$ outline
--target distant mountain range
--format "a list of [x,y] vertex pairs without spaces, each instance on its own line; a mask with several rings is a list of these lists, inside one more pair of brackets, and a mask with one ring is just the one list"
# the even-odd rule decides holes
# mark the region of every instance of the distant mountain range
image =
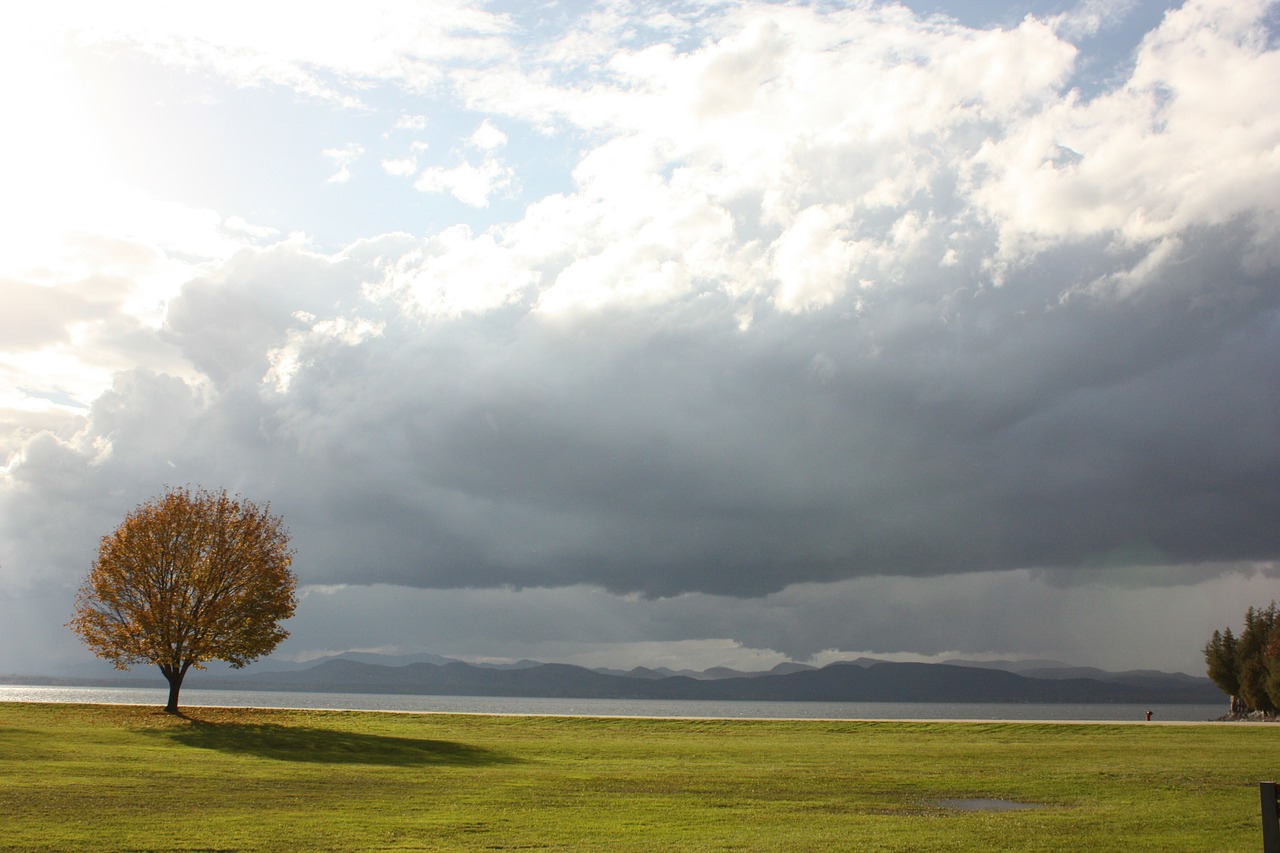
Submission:
[[[192,672],[184,686],[189,688],[439,695],[575,698],[788,701],[843,701],[1053,703],[1125,703],[1148,704],[1211,703],[1225,700],[1220,690],[1207,678],[1153,671],[1110,672],[1091,668],[1072,667],[1052,661],[954,661],[936,664],[889,662],[866,658],[819,667],[787,662],[762,673],[719,668],[701,671],[637,668],[626,671],[524,661],[512,664],[473,664],[432,655],[390,656],[362,653],[347,653],[313,662],[279,665],[274,671],[221,675]],[[155,685],[157,678],[52,679],[35,676],[3,676],[0,683]]]

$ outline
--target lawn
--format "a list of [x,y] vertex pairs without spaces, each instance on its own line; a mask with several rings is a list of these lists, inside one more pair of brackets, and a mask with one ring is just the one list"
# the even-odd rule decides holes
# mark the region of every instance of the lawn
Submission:
[[[859,850],[1229,851],[1262,849],[1257,782],[1280,775],[1280,726],[778,721],[505,717],[192,708],[184,720],[147,707],[0,703],[0,849],[43,850]],[[995,799],[1036,806],[1011,811],[964,811],[940,802],[965,798]]]

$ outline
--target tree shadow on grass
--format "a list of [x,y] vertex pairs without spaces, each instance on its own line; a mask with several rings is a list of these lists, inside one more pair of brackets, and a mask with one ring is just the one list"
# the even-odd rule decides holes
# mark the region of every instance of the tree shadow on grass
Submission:
[[358,733],[312,727],[268,724],[212,723],[191,720],[190,725],[179,729],[156,730],[152,733],[186,746],[286,761],[345,764],[366,764],[396,766],[435,765],[464,766],[482,766],[517,762],[514,758],[487,749],[456,742]]

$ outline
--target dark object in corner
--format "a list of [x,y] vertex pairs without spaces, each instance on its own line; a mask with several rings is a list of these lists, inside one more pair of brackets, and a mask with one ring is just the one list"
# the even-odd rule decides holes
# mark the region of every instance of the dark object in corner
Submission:
[[1277,809],[1277,782],[1260,782],[1261,815],[1262,823],[1263,847],[1264,853],[1280,853],[1280,816]]

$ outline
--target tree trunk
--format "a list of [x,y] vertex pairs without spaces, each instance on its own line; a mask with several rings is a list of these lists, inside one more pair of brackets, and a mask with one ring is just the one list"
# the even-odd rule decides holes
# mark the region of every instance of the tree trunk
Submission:
[[178,705],[178,698],[183,679],[187,670],[187,666],[175,667],[161,664],[160,668],[169,684],[168,702],[164,710],[171,714],[179,714]]

